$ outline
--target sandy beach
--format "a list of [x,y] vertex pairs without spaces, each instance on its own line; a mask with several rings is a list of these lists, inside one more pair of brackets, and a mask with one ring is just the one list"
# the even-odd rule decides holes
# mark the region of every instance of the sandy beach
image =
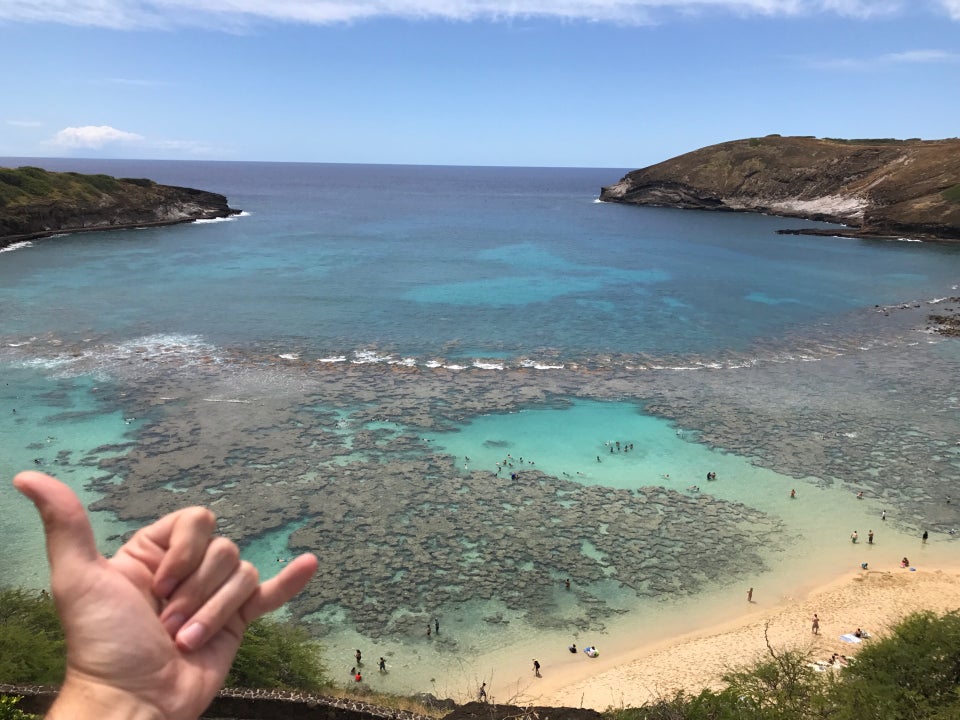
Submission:
[[[798,597],[765,598],[756,593],[749,604],[744,594],[744,612],[734,620],[655,644],[637,646],[633,651],[613,658],[590,659],[579,653],[581,660],[552,667],[544,662],[543,677],[527,686],[522,702],[543,705],[598,708],[637,706],[681,688],[693,694],[706,687],[720,688],[725,671],[747,665],[766,653],[765,628],[774,649],[810,650],[814,659],[828,659],[834,652],[854,656],[862,646],[841,641],[840,636],[862,628],[876,639],[907,614],[919,610],[942,612],[960,608],[960,566],[940,563],[937,568],[904,569],[895,563],[850,573]],[[812,633],[812,620],[816,612],[820,621],[820,634]]]

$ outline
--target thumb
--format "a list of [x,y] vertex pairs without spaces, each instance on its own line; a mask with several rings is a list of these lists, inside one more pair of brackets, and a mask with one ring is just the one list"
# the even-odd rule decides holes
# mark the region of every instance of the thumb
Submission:
[[68,574],[82,573],[84,566],[97,560],[99,556],[96,546],[92,529],[84,507],[72,489],[58,480],[39,472],[27,471],[18,474],[13,481],[14,486],[34,503],[41,517],[45,532],[48,558],[52,576]]

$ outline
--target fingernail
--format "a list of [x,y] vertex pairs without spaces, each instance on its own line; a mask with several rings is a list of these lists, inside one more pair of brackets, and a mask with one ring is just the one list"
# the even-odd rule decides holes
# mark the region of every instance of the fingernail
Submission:
[[175,636],[186,620],[186,616],[180,613],[173,613],[165,619],[162,623],[164,627],[171,636]]
[[202,643],[205,633],[205,628],[200,622],[194,622],[182,630],[177,635],[177,643],[189,650],[193,650],[199,647]]

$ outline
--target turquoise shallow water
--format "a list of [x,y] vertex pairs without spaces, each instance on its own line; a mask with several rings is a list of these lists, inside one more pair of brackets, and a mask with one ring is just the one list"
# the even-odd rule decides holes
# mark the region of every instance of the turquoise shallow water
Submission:
[[554,476],[572,479],[580,483],[632,489],[648,485],[663,485],[681,490],[693,485],[706,485],[706,473],[730,464],[725,456],[695,442],[698,433],[677,428],[667,421],[644,414],[642,407],[630,403],[577,401],[565,409],[532,409],[504,415],[490,415],[477,418],[455,432],[429,436],[462,467],[488,469],[495,473],[498,463],[505,474],[533,468]]
[[[5,511],[0,514],[0,534],[4,547],[3,572],[6,582],[31,587],[46,586],[46,568],[38,560],[44,557],[42,531],[32,505],[15,491],[9,481],[20,470],[33,469],[55,474],[74,489],[86,503],[92,503],[100,494],[87,491],[84,486],[97,472],[94,465],[97,459],[122,453],[122,444],[129,442],[135,427],[117,410],[107,406],[96,398],[97,379],[92,377],[48,378],[34,368],[4,367],[4,378],[1,396],[5,412],[0,413],[0,445],[3,449],[0,470],[6,480],[0,484],[0,503]],[[96,512],[91,519],[104,552],[112,552],[118,545],[117,537],[132,527],[116,520],[108,512]]]
[[[188,502],[209,504],[266,577],[299,547],[321,553],[323,574],[291,611],[325,638],[327,663],[346,672],[358,646],[371,661],[385,654],[392,672],[370,681],[385,689],[468,696],[481,678],[495,678],[498,694],[529,672],[529,657],[562,653],[572,637],[616,654],[641,634],[651,639],[688,628],[691,615],[729,617],[747,584],[771,598],[873,559],[912,553],[920,526],[948,545],[960,518],[941,499],[960,477],[960,400],[952,390],[960,365],[958,343],[925,333],[927,302],[957,293],[960,253],[956,247],[777,235],[785,219],[617,206],[594,202],[600,186],[618,180],[622,170],[463,168],[36,160],[51,167],[142,177],[225,192],[246,214],[225,222],[54,238],[0,254],[0,369],[0,474],[36,467],[58,474],[83,495],[135,520],[120,523],[112,511],[93,513],[98,540],[106,553],[146,518]],[[7,485],[0,488],[3,574],[8,582],[43,585],[42,539],[32,508]],[[849,543],[852,529],[878,531],[874,548]],[[441,638],[424,636],[433,616],[441,620]]]

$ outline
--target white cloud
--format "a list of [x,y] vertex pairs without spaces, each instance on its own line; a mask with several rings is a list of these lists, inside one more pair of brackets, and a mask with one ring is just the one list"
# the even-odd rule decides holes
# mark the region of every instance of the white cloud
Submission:
[[98,80],[91,80],[92,84],[112,85],[126,87],[140,87],[145,88],[168,87],[174,84],[169,81],[116,77],[111,77]]
[[837,58],[811,61],[809,65],[818,69],[860,71],[869,71],[882,66],[887,67],[908,64],[955,64],[960,63],[960,53],[930,49],[912,50],[885,54],[877,56],[858,58]]
[[57,133],[49,143],[56,146],[69,149],[91,148],[99,149],[105,146],[118,143],[122,144],[139,143],[144,140],[143,136],[137,134],[116,129],[109,126],[82,126],[80,127],[67,127]]
[[953,19],[960,21],[960,0],[940,0],[940,3],[949,16]]
[[864,18],[904,11],[916,12],[920,9],[940,7],[951,17],[960,20],[960,0],[781,0],[0,0],[0,21],[46,22],[116,28],[170,27],[188,24],[235,28],[261,20],[310,24],[327,24],[383,17],[469,21],[535,17],[571,20],[644,24],[660,20],[668,13],[726,12],[739,15],[790,16],[825,14]]
[[132,148],[143,157],[210,157],[217,154],[224,154],[224,150],[203,142],[192,140],[162,139],[151,139],[136,133],[124,131],[108,126],[82,126],[78,127],[68,127],[61,130],[52,138],[42,144],[63,151],[86,150],[102,150],[106,148],[109,153],[121,147]]
[[42,127],[43,123],[39,121],[31,120],[21,120],[11,119],[5,121],[7,125],[24,128],[31,128]]
[[960,54],[946,51],[925,49],[886,54],[881,57],[879,61],[889,63],[955,63],[960,61]]

